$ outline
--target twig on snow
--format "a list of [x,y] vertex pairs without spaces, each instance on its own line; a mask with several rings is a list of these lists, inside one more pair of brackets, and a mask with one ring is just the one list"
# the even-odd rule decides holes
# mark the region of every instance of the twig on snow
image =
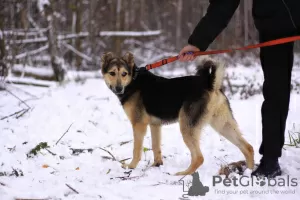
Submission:
[[110,178],[112,179],[116,179],[117,178],[123,180],[131,180],[136,178],[140,178],[143,176],[132,176],[134,177],[126,176],[122,176],[120,177]]
[[6,184],[2,182],[0,182],[1,187],[2,186],[6,186]]
[[29,107],[27,110],[26,108],[23,112],[16,116],[16,120],[17,119],[21,117],[30,110]]
[[25,110],[29,110],[27,109],[23,109],[21,110],[16,112],[12,114],[1,118],[0,120],[3,120],[18,114],[24,111]]
[[56,156],[56,154],[52,152],[47,148],[44,149],[49,152],[51,155]]
[[20,88],[15,86],[10,86],[17,90],[21,91],[27,95],[32,97],[33,98],[38,98],[38,97]]
[[64,137],[69,130],[73,124],[72,122],[66,131],[59,139],[56,143],[56,146],[60,140]]
[[28,109],[32,108],[25,102],[13,93],[10,91],[6,89],[7,92],[16,98],[20,101],[25,105],[29,108]]
[[117,160],[113,154],[109,151],[100,147],[97,147],[100,149],[106,152],[112,157],[113,161],[116,161]]
[[25,198],[15,198],[15,200],[51,200],[49,198],[43,199],[35,199],[29,198],[31,199]]
[[80,193],[69,185],[67,183],[66,186],[76,193],[78,194]]
[[133,141],[131,140],[128,141],[120,142],[120,146],[124,145]]
[[130,159],[132,158],[125,158],[127,159],[123,159],[118,162],[122,162],[121,163]]

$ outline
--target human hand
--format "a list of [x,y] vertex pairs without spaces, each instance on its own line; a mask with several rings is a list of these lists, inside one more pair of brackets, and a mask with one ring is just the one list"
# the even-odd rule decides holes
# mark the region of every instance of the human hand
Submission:
[[186,54],[184,56],[184,53],[198,51],[200,51],[200,49],[192,45],[187,45],[180,51],[179,56],[179,61],[183,61],[181,62],[187,61],[191,61],[195,59],[195,56],[194,55]]

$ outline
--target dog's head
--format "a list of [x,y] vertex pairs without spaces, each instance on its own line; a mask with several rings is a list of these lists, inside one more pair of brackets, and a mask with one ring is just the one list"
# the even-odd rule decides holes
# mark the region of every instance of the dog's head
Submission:
[[101,59],[102,68],[102,72],[105,82],[110,89],[116,94],[123,94],[126,87],[132,81],[133,69],[135,64],[134,63],[134,58],[132,53],[128,52],[124,55],[125,56],[119,57],[115,56],[112,52],[106,52],[108,53],[104,53]]

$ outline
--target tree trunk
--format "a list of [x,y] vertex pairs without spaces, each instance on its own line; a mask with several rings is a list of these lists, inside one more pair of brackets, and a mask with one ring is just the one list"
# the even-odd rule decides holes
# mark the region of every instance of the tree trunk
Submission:
[[181,30],[182,26],[181,25],[182,13],[182,9],[183,3],[182,5],[182,0],[178,0],[177,3],[177,9],[176,28],[176,49],[179,50],[181,46]]
[[[82,6],[82,0],[76,0],[76,26],[76,34],[78,34],[80,33],[82,29],[82,25],[81,21],[82,17],[82,10],[81,12]],[[81,43],[81,38],[77,37],[79,38],[76,38],[75,47],[79,52],[82,52]],[[76,64],[77,70],[81,70],[80,69],[82,63],[82,59],[81,57],[77,55],[76,58]]]
[[95,33],[97,33],[97,27],[95,25],[94,15],[95,7],[95,0],[90,0],[89,15],[89,43],[91,50],[92,64],[95,65],[96,65],[96,43],[95,38],[96,40]]
[[[5,55],[6,55],[5,48],[4,33],[3,35],[4,25],[4,16],[3,12],[4,8],[4,5],[0,5],[0,77],[3,77],[7,76],[7,67],[3,59],[4,59]],[[0,79],[1,82],[1,78]],[[1,84],[0,86],[1,88]]]
[[244,45],[247,45],[248,44],[249,30],[249,20],[248,13],[249,15],[248,11],[249,7],[248,1],[244,1]]
[[49,45],[49,52],[51,59],[51,63],[52,67],[55,77],[56,81],[62,82],[64,80],[66,72],[63,66],[63,58],[59,56],[62,55],[58,52],[57,37],[56,27],[55,18],[54,14],[53,14],[55,6],[54,5],[54,1],[50,1],[50,5],[45,7],[45,11],[48,24],[48,29],[47,34]]
[[4,28],[4,17],[2,13],[3,9],[4,9],[4,5],[0,5],[0,60],[2,60],[4,58],[5,54],[5,49],[4,36],[3,32]]
[[234,41],[230,41],[234,43],[231,43],[235,45],[235,46],[239,46],[239,40],[241,36],[241,19],[240,6],[239,6],[236,11],[236,15],[235,18],[236,16],[235,24],[232,26],[235,27],[235,39]]
[[[121,29],[121,14],[122,4],[122,0],[117,0],[116,11],[116,31],[120,31]],[[115,51],[116,55],[121,55],[121,45],[122,41],[120,37],[115,37]]]

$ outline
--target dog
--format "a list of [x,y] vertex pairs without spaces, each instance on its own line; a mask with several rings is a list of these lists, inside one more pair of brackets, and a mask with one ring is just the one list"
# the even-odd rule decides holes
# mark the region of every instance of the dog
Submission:
[[143,146],[143,142],[148,124],[151,130],[152,148],[154,156],[154,162],[152,166],[159,166],[163,164],[161,149],[161,127],[167,124],[179,122],[181,132],[184,142],[190,151],[191,155],[191,161],[190,166],[185,170],[177,173],[174,175],[185,175],[192,174],[203,164],[204,159],[199,146],[201,131],[205,125],[209,125],[215,130],[239,148],[245,157],[248,169],[253,169],[254,165],[254,156],[253,147],[243,138],[236,121],[233,116],[229,101],[221,89],[224,75],[224,65],[210,58],[200,59],[196,60],[197,69],[195,75],[173,78],[168,79],[154,74],[146,70],[139,70],[135,63],[133,54],[129,52],[122,56],[117,56],[110,52],[102,54],[101,61],[101,71],[105,82],[108,87],[118,98],[132,126],[134,140],[133,157],[130,164],[124,164],[124,167],[132,169],[136,168],[141,158]]

